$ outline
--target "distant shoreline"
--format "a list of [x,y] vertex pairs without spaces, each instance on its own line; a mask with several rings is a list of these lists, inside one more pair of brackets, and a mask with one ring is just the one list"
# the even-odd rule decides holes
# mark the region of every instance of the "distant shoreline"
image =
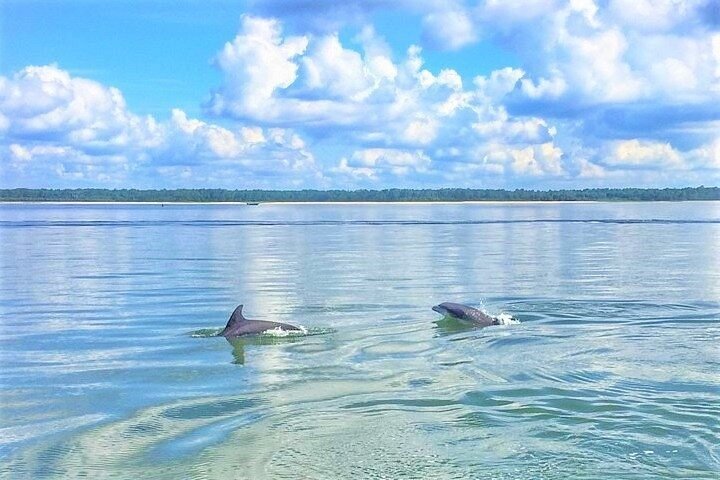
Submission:
[[339,190],[242,190],[208,189],[144,190],[132,189],[0,189],[0,202],[103,203],[186,204],[245,204],[249,206],[272,203],[315,204],[378,204],[457,203],[556,202],[687,201],[720,200],[720,187],[699,186],[682,188],[601,188],[577,190],[515,190],[452,188],[432,189]]

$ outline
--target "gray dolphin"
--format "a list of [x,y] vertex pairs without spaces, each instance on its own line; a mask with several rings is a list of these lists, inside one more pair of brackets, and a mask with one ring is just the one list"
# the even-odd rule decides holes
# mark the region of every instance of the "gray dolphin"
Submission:
[[241,303],[233,312],[228,321],[226,326],[218,335],[230,339],[244,336],[261,334],[266,331],[279,328],[286,331],[302,331],[301,329],[293,325],[276,322],[268,321],[253,320],[245,318],[242,313],[243,306]]
[[488,315],[477,309],[457,303],[449,302],[445,302],[432,307],[433,310],[443,315],[452,317],[464,322],[472,323],[474,326],[483,327],[501,324],[498,320]]

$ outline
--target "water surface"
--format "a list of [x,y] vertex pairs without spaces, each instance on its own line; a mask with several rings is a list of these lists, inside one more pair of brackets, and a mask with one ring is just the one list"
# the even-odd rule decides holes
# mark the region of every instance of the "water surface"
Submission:
[[[0,478],[252,478],[719,478],[720,457],[720,202],[678,203],[544,203],[400,205],[90,205],[0,204],[0,396]],[[198,338],[191,333],[221,328],[238,302],[252,318],[298,323],[324,335],[231,344],[221,338]],[[522,323],[471,331],[442,323],[430,307],[443,301],[457,301],[515,315]]]

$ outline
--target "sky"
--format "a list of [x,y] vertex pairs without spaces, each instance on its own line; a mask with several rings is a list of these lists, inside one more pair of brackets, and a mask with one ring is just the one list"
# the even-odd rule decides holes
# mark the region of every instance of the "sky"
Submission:
[[554,188],[710,186],[720,184],[720,0],[373,0],[340,2],[336,0],[63,0],[1,0],[0,5],[0,188],[111,188],[352,189],[468,187],[473,188]]

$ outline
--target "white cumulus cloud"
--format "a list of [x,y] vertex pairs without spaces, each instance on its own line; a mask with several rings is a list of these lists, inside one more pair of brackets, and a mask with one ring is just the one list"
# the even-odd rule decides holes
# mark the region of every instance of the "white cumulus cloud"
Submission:
[[[352,3],[258,0],[242,18],[239,30],[212,58],[221,78],[198,119],[177,108],[161,119],[132,112],[119,89],[71,74],[54,65],[30,66],[0,80],[0,174],[5,181],[53,176],[72,182],[118,183],[159,175],[175,185],[292,186],[396,185],[459,183],[465,185],[543,185],[547,182],[640,182],[720,179],[718,128],[720,116],[720,42],[717,11],[711,0],[513,0],[389,2],[384,0]],[[424,63],[423,49],[464,50],[446,58],[473,58],[472,46],[480,41],[512,53],[508,65],[470,78],[433,56],[432,68]],[[377,11],[390,9],[394,15],[409,15],[421,32],[404,44],[389,44],[370,23]]]
[[3,159],[2,175],[7,179],[14,175],[18,178],[33,179],[52,178],[98,185],[110,185],[131,181],[145,182],[154,179],[153,172],[188,179],[188,172],[193,173],[192,181],[206,180],[232,186],[233,179],[255,180],[270,175],[276,181],[285,175],[288,186],[305,177],[316,183],[319,174],[314,157],[300,137],[293,130],[278,128],[266,131],[260,126],[244,125],[237,128],[228,128],[189,117],[182,110],[174,109],[168,121],[159,121],[151,116],[140,116],[130,112],[120,91],[91,80],[74,76],[54,65],[27,67],[10,78],[0,77],[0,116],[6,120],[5,130],[0,141],[0,155]]

